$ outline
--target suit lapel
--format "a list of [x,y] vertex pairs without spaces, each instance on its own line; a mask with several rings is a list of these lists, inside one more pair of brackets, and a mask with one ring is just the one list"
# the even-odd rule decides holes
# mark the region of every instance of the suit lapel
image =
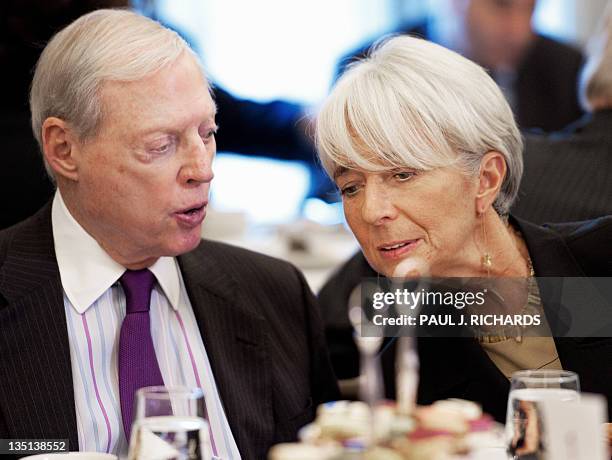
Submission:
[[178,258],[187,290],[210,362],[223,405],[235,439],[243,458],[265,458],[266,450],[274,438],[274,427],[270,365],[265,333],[265,321],[254,309],[250,300],[242,295],[238,282],[224,269],[223,262],[212,255],[204,240],[196,250]]
[[[529,252],[532,256],[534,268],[536,274],[546,317],[551,326],[558,334],[568,330],[572,320],[572,315],[567,306],[562,303],[561,282],[547,282],[546,277],[573,277],[582,278],[586,276],[564,241],[555,231],[517,219],[516,222],[519,226],[527,244]],[[569,337],[554,337],[556,348],[563,368],[575,371],[580,375],[587,375],[593,371],[585,367],[586,362],[580,352],[583,341],[589,343],[589,339]],[[592,348],[586,352],[596,355],[597,349]],[[537,257],[540,253],[543,257]]]
[[532,224],[520,219],[512,219],[513,223],[518,226],[524,238],[531,256],[536,276],[541,277],[580,277],[585,275],[561,237],[554,231],[548,228]]
[[515,221],[524,237],[529,253],[531,257],[539,288],[546,318],[552,330],[559,332],[567,331],[571,317],[570,313],[561,302],[561,283],[546,278],[563,277],[583,277],[584,274],[560,236],[550,229],[517,219]]
[[22,225],[9,245],[5,261],[0,270],[0,293],[7,301],[6,307],[0,309],[0,354],[2,361],[0,368],[0,403],[10,436],[22,438],[55,438],[70,439],[70,450],[79,450],[68,335],[63,303],[63,292],[54,252],[51,222],[51,205],[49,204]]

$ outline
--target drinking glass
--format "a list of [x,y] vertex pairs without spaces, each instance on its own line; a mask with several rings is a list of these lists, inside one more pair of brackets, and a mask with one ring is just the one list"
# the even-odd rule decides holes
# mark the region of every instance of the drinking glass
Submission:
[[553,400],[567,402],[578,401],[580,388],[578,375],[574,372],[561,370],[526,370],[515,372],[512,376],[508,403],[506,425],[506,434],[509,456],[515,460],[524,459],[546,459],[546,431],[543,425],[541,407],[538,403],[545,400]]
[[161,460],[209,460],[212,456],[209,439],[209,427],[206,417],[205,402],[203,392],[199,389],[183,387],[147,387],[139,389],[136,394],[134,422],[132,428],[128,460],[141,460],[154,458]]

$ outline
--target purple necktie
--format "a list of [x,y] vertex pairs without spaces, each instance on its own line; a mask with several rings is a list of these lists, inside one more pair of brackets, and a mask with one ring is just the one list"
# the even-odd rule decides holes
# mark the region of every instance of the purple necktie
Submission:
[[164,384],[156,357],[151,334],[149,313],[151,293],[155,280],[154,274],[147,269],[133,271],[128,269],[121,277],[120,282],[126,295],[126,315],[121,327],[120,335],[118,364],[120,400],[124,431],[129,443],[133,414],[133,407],[136,390],[148,386],[159,386]]

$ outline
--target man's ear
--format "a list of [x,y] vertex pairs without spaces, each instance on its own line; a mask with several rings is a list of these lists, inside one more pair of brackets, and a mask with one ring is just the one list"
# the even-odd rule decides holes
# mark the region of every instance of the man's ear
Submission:
[[478,192],[476,196],[476,212],[481,215],[493,204],[498,194],[507,171],[506,163],[503,155],[496,151],[490,151],[484,155],[481,161],[479,176]]
[[41,129],[42,133],[43,154],[51,169],[54,171],[56,178],[63,177],[69,180],[78,181],[78,170],[76,156],[79,146],[75,134],[64,120],[54,117],[49,117],[44,121]]

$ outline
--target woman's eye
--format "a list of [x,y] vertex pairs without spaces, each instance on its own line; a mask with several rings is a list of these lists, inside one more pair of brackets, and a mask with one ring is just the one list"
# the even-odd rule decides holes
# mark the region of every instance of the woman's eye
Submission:
[[417,174],[411,171],[400,171],[393,174],[394,178],[401,182],[410,180],[410,179],[416,175]]
[[358,190],[358,186],[356,185],[347,185],[349,186],[345,186],[340,189],[342,197],[343,196],[350,197],[356,194]]

